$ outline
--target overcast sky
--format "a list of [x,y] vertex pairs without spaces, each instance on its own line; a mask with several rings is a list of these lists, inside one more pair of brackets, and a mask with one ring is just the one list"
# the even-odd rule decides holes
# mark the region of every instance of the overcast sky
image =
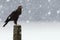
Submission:
[[34,21],[49,21],[47,22],[54,21],[60,21],[60,0],[0,0],[0,22],[2,19],[2,21],[6,20],[7,16],[13,11],[16,10],[16,9],[20,4],[21,3],[23,7],[23,11],[21,17],[20,15],[19,21],[29,21],[27,22]]

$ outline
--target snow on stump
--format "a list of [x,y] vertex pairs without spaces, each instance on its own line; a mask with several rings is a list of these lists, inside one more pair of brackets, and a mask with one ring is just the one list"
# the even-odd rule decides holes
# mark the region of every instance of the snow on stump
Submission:
[[21,40],[21,25],[14,25],[13,36],[13,40]]

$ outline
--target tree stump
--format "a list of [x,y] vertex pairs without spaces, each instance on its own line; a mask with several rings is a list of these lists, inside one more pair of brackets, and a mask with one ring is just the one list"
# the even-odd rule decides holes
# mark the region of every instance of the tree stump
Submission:
[[14,25],[13,36],[13,40],[21,40],[21,25]]

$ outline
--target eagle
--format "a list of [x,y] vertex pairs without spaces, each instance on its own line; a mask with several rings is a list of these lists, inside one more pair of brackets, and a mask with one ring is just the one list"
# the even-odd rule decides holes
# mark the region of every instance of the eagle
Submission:
[[17,23],[19,16],[20,15],[22,14],[22,6],[20,6],[22,5],[18,6],[18,8],[11,13],[7,18],[5,21],[5,24],[3,26],[4,28],[9,21],[14,21],[14,24],[18,24]]

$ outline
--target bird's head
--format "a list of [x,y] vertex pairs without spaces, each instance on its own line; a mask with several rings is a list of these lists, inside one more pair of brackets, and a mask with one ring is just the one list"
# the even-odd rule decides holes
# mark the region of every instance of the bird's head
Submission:
[[22,9],[23,8],[20,4],[20,6],[18,6],[18,9]]

